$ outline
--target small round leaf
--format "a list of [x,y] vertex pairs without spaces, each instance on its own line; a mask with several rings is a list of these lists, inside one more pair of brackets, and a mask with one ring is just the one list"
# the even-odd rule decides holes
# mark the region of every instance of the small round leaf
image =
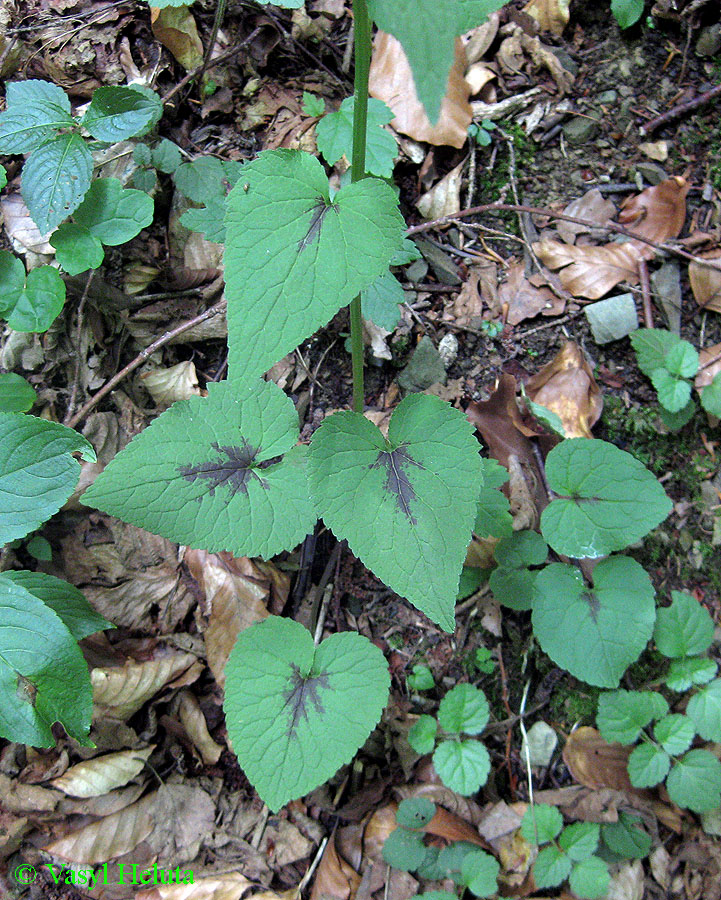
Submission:
[[534,845],[547,843],[555,839],[563,827],[563,816],[557,808],[546,804],[530,804],[525,813],[521,825],[521,833],[527,842]]
[[396,816],[398,824],[411,829],[421,829],[431,821],[435,815],[436,809],[435,804],[427,798],[419,797],[421,798],[411,798],[403,800],[399,805]]
[[610,874],[606,863],[598,857],[592,856],[574,866],[570,875],[569,884],[573,892],[580,898],[587,900],[596,900],[605,896],[610,884]]
[[540,850],[533,867],[533,874],[536,885],[539,889],[553,888],[559,885],[569,877],[572,864],[570,859],[555,845],[550,845]]
[[422,715],[411,727],[408,733],[408,741],[412,749],[417,753],[424,755],[432,752],[435,745],[435,740],[437,729],[437,724],[435,719],[429,715]]
[[433,763],[436,771],[446,787],[464,796],[474,794],[487,780],[490,770],[490,758],[485,746],[476,740],[458,741],[449,740],[439,744],[433,755]]
[[490,712],[488,703],[483,692],[475,686],[468,684],[459,684],[447,693],[440,704],[438,714],[438,721],[440,725],[446,732],[456,734],[464,733],[469,734],[480,734],[488,723]]
[[665,717],[656,723],[654,730],[654,737],[666,752],[673,756],[677,756],[684,752],[690,747],[696,732],[693,721],[688,716],[679,714],[673,714]]
[[721,762],[707,750],[698,749],[690,751],[675,763],[666,781],[666,787],[673,803],[699,813],[721,806]]
[[670,768],[671,760],[667,752],[654,744],[644,743],[633,750],[628,759],[628,771],[630,780],[634,787],[641,788],[651,787],[662,781],[666,776]]

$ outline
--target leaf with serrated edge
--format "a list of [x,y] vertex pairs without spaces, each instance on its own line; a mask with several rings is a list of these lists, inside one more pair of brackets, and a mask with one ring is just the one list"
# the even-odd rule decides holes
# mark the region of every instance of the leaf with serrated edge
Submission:
[[439,705],[438,716],[438,721],[441,727],[448,733],[480,734],[488,722],[490,713],[488,703],[484,694],[479,688],[469,684],[459,684],[447,693]]
[[297,413],[291,400],[272,382],[259,381],[243,392],[226,382],[208,385],[208,398],[195,397],[174,404],[139,435],[109,464],[82,498],[83,502],[176,542],[215,552],[224,549],[238,555],[269,557],[300,542],[315,524],[316,515],[308,494],[305,471],[306,448],[296,445],[299,433]]
[[415,394],[402,401],[392,415],[386,441],[378,428],[357,412],[340,412],[326,419],[313,436],[309,457],[309,485],[319,514],[338,537],[347,539],[351,550],[382,580],[449,632],[454,630],[454,608],[462,566],[476,513],[476,501],[482,482],[482,463],[470,424],[463,414],[435,397]]
[[446,787],[463,796],[469,796],[475,793],[487,780],[490,770],[490,758],[486,748],[480,741],[472,740],[455,741],[450,740],[440,743],[433,754],[433,766]]
[[264,372],[322,325],[387,269],[392,256],[403,247],[403,222],[393,190],[380,180],[368,178],[342,188],[330,202],[328,180],[319,161],[303,151],[279,150],[267,151],[243,167],[241,177],[227,198],[225,268],[228,311],[229,374],[232,381],[246,381]]
[[654,590],[647,573],[636,561],[627,557],[611,557],[598,563],[593,572],[593,589],[587,586],[580,571],[573,566],[557,563],[549,565],[536,575],[532,617],[534,633],[544,651],[559,665],[581,680],[603,687],[616,687],[626,668],[640,656],[651,637],[655,618]]
[[93,164],[92,156],[84,141],[78,134],[68,133],[59,135],[36,148],[27,159],[22,170],[21,193],[32,218],[42,235],[48,233],[75,211],[90,186]]
[[335,633],[315,647],[310,633],[297,622],[273,616],[242,631],[227,663],[224,707],[228,733],[241,766],[265,803],[275,812],[290,800],[300,797],[327,780],[354,755],[376,725],[387,701],[390,682],[387,664],[379,649],[355,632]]
[[632,785],[639,788],[651,787],[662,781],[666,776],[669,770],[671,759],[667,752],[662,748],[650,743],[645,743],[636,747],[631,753],[628,760],[628,772]]
[[546,474],[550,488],[560,496],[544,509],[541,519],[541,530],[545,539],[558,553],[576,558],[605,556],[630,545],[644,536],[666,518],[672,507],[672,503],[654,476],[633,456],[606,442],[597,439],[576,438],[566,440],[551,450],[546,460]]
[[673,660],[666,677],[666,685],[672,690],[679,692],[687,691],[693,684],[702,685],[713,679],[717,671],[717,664],[713,660],[703,657],[687,657]]
[[534,845],[547,843],[555,839],[563,827],[563,816],[557,808],[547,804],[530,804],[525,813],[521,825],[521,833],[528,843]]
[[714,623],[708,612],[694,597],[679,591],[672,591],[672,604],[658,609],[654,637],[657,648],[664,656],[672,658],[691,656],[703,653],[712,643],[714,631]]
[[693,722],[688,716],[680,714],[672,714],[661,719],[654,727],[654,737],[667,753],[673,756],[677,756],[686,751],[690,746],[696,733],[696,729]]
[[717,808],[721,802],[721,763],[709,750],[697,749],[690,751],[675,763],[666,781],[666,787],[673,803],[698,813]]
[[[367,112],[366,159],[365,171],[370,174],[386,178],[392,177],[394,160],[398,152],[397,142],[391,133],[382,128],[393,119],[393,114],[382,101],[370,97]],[[318,150],[329,164],[334,165],[344,154],[349,164],[352,164],[354,97],[345,98],[338,110],[323,117],[316,126],[316,135]]]
[[639,736],[642,728],[646,727],[652,720],[660,718],[668,712],[668,703],[660,693],[653,691],[630,691],[621,690],[601,693],[598,702],[597,725],[604,740],[611,743],[616,742],[628,745],[635,743]]
[[66,293],[65,284],[56,269],[48,265],[36,267],[28,273],[23,290],[7,320],[9,327],[19,332],[45,332],[61,312],[64,304]]
[[687,707],[687,715],[693,722],[699,734],[706,740],[717,742],[721,741],[721,679],[714,679],[700,691],[691,698]]
[[679,343],[679,337],[663,329],[647,329],[643,328],[632,332],[630,339],[637,356],[638,365],[642,372],[650,378],[654,371],[664,367],[664,361],[668,352]]
[[152,222],[154,211],[154,200],[143,191],[124,188],[117,178],[99,178],[94,181],[74,215],[75,222],[87,228],[90,233],[105,245],[114,246],[128,242]]
[[73,797],[97,797],[126,784],[143,770],[146,761],[154,750],[155,744],[146,748],[109,753],[77,764],[66,770],[63,775],[50,781],[54,787]]
[[109,142],[117,142],[141,134],[157,117],[157,96],[154,101],[140,90],[122,86],[102,86],[95,91],[90,104],[82,120],[83,126],[98,140]]

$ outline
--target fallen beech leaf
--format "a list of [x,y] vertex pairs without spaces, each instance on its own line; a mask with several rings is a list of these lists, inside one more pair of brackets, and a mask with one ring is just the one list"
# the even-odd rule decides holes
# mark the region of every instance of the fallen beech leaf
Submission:
[[482,58],[490,48],[497,35],[500,23],[500,13],[493,11],[483,23],[465,34],[462,39],[464,43],[467,64],[471,66]]
[[336,844],[336,838],[337,832],[333,832],[327,843],[317,871],[309,900],[322,900],[322,898],[334,898],[334,900],[349,900],[354,897],[361,881],[361,876],[339,853]]
[[694,261],[689,264],[688,272],[692,290],[695,300],[700,307],[721,313],[721,250],[716,250],[703,255],[703,259],[715,262],[715,266],[705,265]]
[[578,437],[592,437],[591,428],[600,418],[603,408],[602,392],[595,381],[589,364],[579,345],[572,341],[567,341],[555,357],[526,383],[526,392],[532,401],[556,413],[562,421],[567,438]]
[[636,789],[631,784],[627,770],[627,764],[632,748],[617,744],[607,744],[596,729],[583,725],[571,733],[563,751],[563,758],[574,780],[589,788],[609,788],[635,793]]
[[191,359],[171,367],[154,369],[145,373],[140,376],[142,384],[151,395],[157,406],[166,408],[178,400],[185,400],[192,396],[201,395],[195,367]]
[[180,721],[194,745],[199,751],[204,762],[208,765],[213,765],[219,761],[223,748],[213,740],[209,733],[205,717],[195,696],[190,691],[182,690],[178,698],[178,713]]
[[91,681],[93,689],[94,718],[108,716],[122,720],[127,719],[152,697],[170,682],[186,672],[194,681],[200,674],[201,669],[195,656],[189,653],[169,651],[159,654],[156,658],[139,663],[129,659],[123,667],[95,668],[91,671]]
[[461,149],[466,141],[468,127],[472,120],[472,111],[469,101],[471,87],[465,79],[466,57],[461,39],[456,39],[454,64],[450,72],[446,91],[437,124],[432,127],[423,107],[417,97],[411,69],[400,42],[390,34],[379,31],[374,39],[373,54],[369,76],[369,92],[371,96],[381,100],[393,111],[395,117],[390,124],[396,130],[418,141],[424,141],[436,145],[447,145]]
[[[605,199],[598,189],[594,188],[569,204],[563,209],[563,214],[568,216],[587,220],[601,226],[605,225],[612,219],[616,212],[616,207],[610,199]],[[553,224],[561,237],[566,243],[573,244],[579,234],[593,232],[589,226],[559,220]]]
[[532,17],[538,24],[542,31],[549,31],[559,38],[569,21],[569,6],[570,0],[531,0],[522,10]]
[[715,377],[721,370],[721,344],[718,344],[702,349],[699,354],[699,366],[698,373],[695,379],[695,387],[698,390],[711,384]]
[[[478,62],[470,66],[465,75],[465,79],[469,86],[471,96],[477,96],[488,83],[497,77],[497,73],[490,68],[486,64]],[[489,97],[484,95],[484,99],[488,101]]]
[[203,60],[203,46],[199,37],[194,17],[187,6],[167,6],[161,9],[151,6],[150,15],[152,31],[157,40],[167,48],[176,59],[186,70],[190,70],[200,65]]
[[125,785],[143,770],[146,761],[155,749],[155,744],[146,748],[112,753],[81,762],[71,767],[61,776],[50,782],[53,786],[74,797],[86,798],[100,796],[114,789]]
[[645,888],[644,883],[644,874],[643,865],[639,859],[621,863],[620,868],[612,875],[609,887],[605,896],[607,900],[643,900]]
[[422,216],[427,219],[434,219],[454,214],[460,211],[460,192],[462,173],[465,162],[461,162],[417,201],[416,205]]
[[[690,185],[683,177],[675,176],[646,189],[636,196],[630,197],[623,203],[617,220],[631,232],[652,241],[662,243],[679,235],[684,224],[686,216],[686,198]],[[647,244],[634,241],[642,258],[651,259],[655,254],[655,249]]]
[[526,319],[534,317],[539,314],[550,315],[561,315],[565,307],[565,301],[558,297],[547,287],[535,287],[526,277],[523,263],[517,262],[509,266],[507,278],[498,291],[500,303],[508,305],[508,311],[507,320],[509,324],[516,325]]
[[426,833],[440,837],[450,842],[461,841],[469,842],[486,849],[490,849],[489,843],[481,837],[474,827],[454,813],[447,810],[437,805],[434,817],[423,829]]
[[134,895],[135,900],[239,900],[248,889],[252,886],[252,882],[238,871],[215,876],[196,878],[192,884],[184,884],[164,885],[142,890]]
[[566,245],[556,241],[544,240],[533,244],[534,251],[545,265],[552,269],[563,268],[559,276],[563,287],[575,296],[594,300],[599,299],[619,283],[625,281],[634,284],[638,282],[638,263],[641,255],[637,247],[637,242],[616,243],[599,246],[586,245],[582,246]]

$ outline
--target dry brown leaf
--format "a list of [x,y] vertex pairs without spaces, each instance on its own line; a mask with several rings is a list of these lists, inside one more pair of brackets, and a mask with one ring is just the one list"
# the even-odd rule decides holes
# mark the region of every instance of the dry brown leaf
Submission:
[[27,817],[19,817],[0,809],[0,834],[2,837],[2,842],[0,842],[0,860],[3,860],[17,851],[19,848],[25,835],[33,829]]
[[[623,203],[617,220],[631,232],[651,241],[662,243],[679,235],[683,227],[686,216],[686,197],[691,185],[683,177],[675,176],[646,189],[639,194],[629,198]],[[640,257],[647,259],[652,259],[656,251],[648,244],[635,241]]]
[[612,874],[610,885],[605,896],[606,900],[643,900],[645,888],[644,883],[644,873],[643,866],[640,860],[634,860],[621,863],[619,869]]
[[562,95],[568,92],[573,85],[574,77],[572,73],[562,65],[552,48],[542,43],[538,37],[533,37],[522,32],[519,27],[519,36],[521,45],[524,51],[529,54],[533,62],[537,67],[547,69],[551,75]]
[[467,139],[467,130],[472,120],[472,111],[469,101],[471,87],[465,79],[466,57],[460,37],[456,41],[454,64],[450,71],[446,94],[442,103],[438,122],[433,126],[428,119],[423,106],[417,98],[411,69],[400,42],[390,34],[379,31],[374,40],[369,79],[369,92],[371,96],[381,100],[393,111],[395,117],[390,124],[397,131],[419,141],[462,148]]
[[464,282],[460,290],[451,303],[444,308],[442,320],[453,322],[460,326],[469,327],[479,327],[483,309],[483,300],[480,289],[479,282],[481,278],[481,270],[474,266],[469,272],[468,278]]
[[[497,73],[487,65],[481,62],[472,64],[465,74],[465,79],[469,86],[471,96],[475,96],[479,94],[488,83],[497,77]],[[495,90],[489,87],[489,91],[485,93],[483,99],[487,102],[491,102],[495,97]]]
[[55,249],[48,241],[49,235],[42,235],[31,217],[20,193],[4,194],[0,201],[5,230],[15,251],[23,255],[29,252],[33,254],[48,255],[54,255]]
[[498,293],[500,302],[508,306],[507,320],[509,324],[516,325],[526,319],[534,317],[539,314],[550,315],[562,315],[566,302],[559,298],[547,287],[536,287],[526,278],[523,263],[518,262],[512,264],[508,269],[507,279],[501,286]]
[[594,380],[591,368],[579,345],[572,341],[567,341],[555,357],[528,381],[525,386],[526,393],[532,401],[556,413],[562,421],[567,438],[580,437],[592,438],[591,428],[600,418],[603,408],[602,392]]
[[500,17],[498,12],[492,12],[483,23],[465,34],[462,39],[464,43],[467,63],[470,67],[483,57],[490,48],[497,35],[500,23]]
[[698,390],[709,385],[721,370],[721,344],[718,344],[702,349],[699,354],[699,368],[698,373],[695,379],[695,387]]
[[522,10],[532,17],[538,24],[542,31],[549,31],[556,36],[560,37],[569,20],[569,6],[570,0],[531,0]]
[[206,719],[195,696],[190,691],[182,690],[178,697],[178,713],[180,721],[194,745],[199,751],[204,762],[208,765],[213,765],[219,761],[223,748],[213,740],[208,730]]
[[567,245],[556,241],[545,240],[532,244],[535,253],[543,263],[551,269],[563,268],[559,276],[563,287],[575,296],[594,300],[602,297],[623,280],[635,285],[639,279],[638,272],[639,252],[635,242],[608,244],[601,246],[581,246]]
[[[598,189],[594,188],[569,204],[563,209],[563,214],[568,216],[587,220],[601,226],[605,225],[612,219],[616,212],[616,207],[610,199],[604,198],[602,194]],[[559,220],[553,224],[561,237],[566,243],[573,244],[579,234],[593,232],[589,226]]]
[[258,849],[267,859],[272,869],[279,869],[285,866],[290,865],[309,856],[313,848],[313,843],[301,833],[300,829],[290,821],[281,818],[276,820],[275,824],[268,824],[264,830],[262,839]]
[[416,206],[423,217],[430,220],[458,213],[461,207],[460,200],[460,193],[462,174],[464,163],[462,162],[453,169],[417,201]]
[[194,880],[193,884],[186,884],[164,885],[142,890],[134,895],[135,900],[239,900],[248,889],[252,886],[252,882],[239,872],[233,872],[215,876],[201,877]]
[[326,897],[338,900],[349,900],[354,897],[361,881],[361,876],[339,852],[336,845],[337,831],[328,840],[319,865],[309,900],[321,900]]
[[149,392],[157,406],[167,408],[178,400],[186,400],[193,396],[200,396],[201,392],[194,364],[191,359],[171,367],[161,368],[156,368],[146,372],[140,376],[141,382],[145,388]]
[[702,256],[703,259],[715,262],[715,266],[706,265],[694,261],[689,264],[688,272],[692,290],[695,300],[700,307],[721,313],[721,250],[715,250]]
[[200,65],[203,60],[203,48],[192,13],[187,6],[167,6],[161,9],[151,6],[150,14],[151,26],[154,35],[159,42],[168,49],[175,58],[186,70],[190,70]]
[[179,781],[181,776],[177,776],[177,780],[168,781],[158,789],[153,812],[153,831],[147,838],[147,843],[151,850],[161,859],[173,860],[175,865],[197,858],[201,845],[212,832],[216,813],[216,806],[209,794],[195,783],[190,781],[183,783]]
[[84,815],[96,817],[105,817],[117,812],[135,803],[146,790],[146,782],[138,784],[133,784],[127,787],[115,790],[98,797],[80,799],[64,798],[58,806],[58,812],[66,817],[72,815]]
[[38,786],[23,784],[0,773],[0,808],[4,811],[11,813],[31,813],[35,814],[53,811],[63,796],[61,792]]
[[479,835],[475,828],[462,818],[438,805],[434,817],[424,828],[425,832],[442,838],[450,842],[459,841],[464,841],[489,849],[490,847],[487,841]]
[[588,726],[583,726],[576,729],[569,737],[563,751],[563,758],[573,778],[582,785],[593,789],[608,788],[621,791],[636,792],[630,782],[627,770],[627,764],[632,748],[615,743],[611,744],[605,742],[597,730]]
[[61,776],[51,781],[52,785],[70,796],[84,798],[100,796],[125,785],[143,770],[146,761],[155,749],[155,745],[151,745],[146,748],[111,753],[81,762],[71,767]]

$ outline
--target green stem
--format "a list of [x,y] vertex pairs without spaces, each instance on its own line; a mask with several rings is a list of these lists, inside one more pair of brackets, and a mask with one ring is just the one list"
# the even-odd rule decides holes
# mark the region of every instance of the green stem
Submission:
[[[353,0],[355,65],[354,96],[353,139],[351,179],[353,183],[362,179],[365,175],[366,144],[369,72],[371,51],[371,29],[366,0]],[[364,405],[364,378],[363,371],[364,353],[362,331],[361,298],[359,294],[350,304],[351,345],[353,378],[353,410],[362,413]]]

